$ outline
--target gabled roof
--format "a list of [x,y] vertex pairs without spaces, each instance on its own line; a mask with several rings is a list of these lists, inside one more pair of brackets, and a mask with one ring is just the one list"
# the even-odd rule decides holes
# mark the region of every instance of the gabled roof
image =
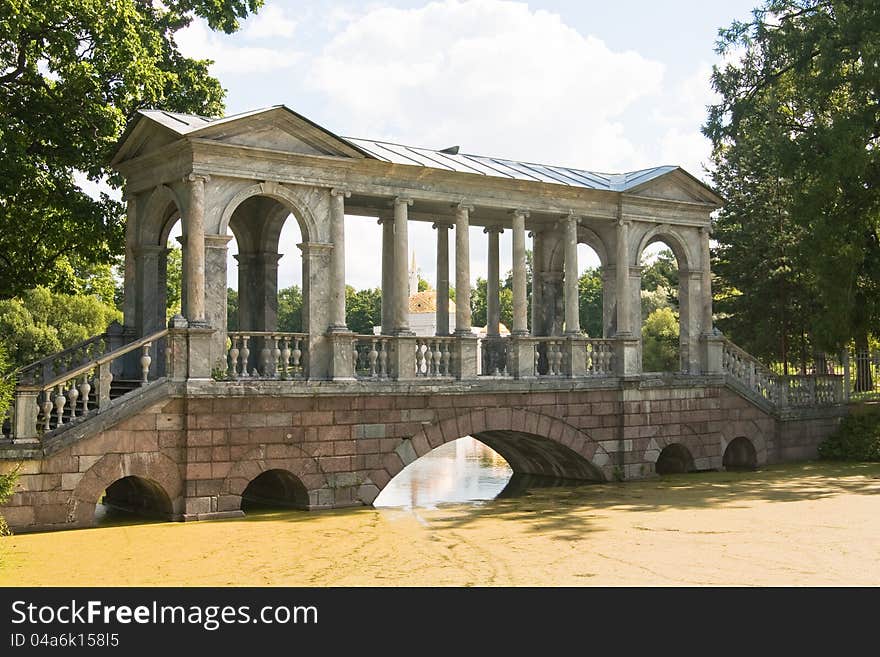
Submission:
[[282,105],[277,105],[215,119],[154,109],[140,110],[119,141],[113,161],[113,165],[126,155],[126,143],[142,117],[182,137],[211,137],[221,127],[276,111],[303,123],[326,144],[335,144],[343,153],[402,165],[417,166],[449,171],[615,192],[629,192],[643,187],[653,180],[676,172],[691,184],[697,184],[703,196],[715,203],[722,200],[710,187],[678,166],[667,165],[616,174],[461,153],[455,148],[440,150],[422,148],[375,140],[339,136]]

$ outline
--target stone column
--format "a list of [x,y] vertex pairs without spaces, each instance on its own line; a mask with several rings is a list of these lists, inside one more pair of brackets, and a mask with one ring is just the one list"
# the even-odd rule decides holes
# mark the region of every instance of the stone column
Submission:
[[488,269],[487,292],[487,337],[496,337],[500,335],[500,283],[499,260],[499,235],[503,232],[503,228],[499,226],[489,226],[484,229],[484,233],[488,233]]
[[532,262],[532,287],[531,328],[531,335],[536,336],[542,335],[541,306],[543,302],[543,287],[541,278],[543,271],[543,260],[541,240],[541,234],[533,231],[531,234],[533,239]]
[[570,214],[565,220],[564,249],[564,274],[565,316],[565,335],[575,337],[581,334],[579,318],[577,246],[578,242],[577,230],[579,217]]
[[167,299],[166,279],[167,257],[168,250],[165,246],[145,245],[139,247],[135,253],[136,284],[132,293],[136,300],[135,315],[135,331],[137,336],[142,337],[157,331],[165,327],[165,322]]
[[616,332],[616,273],[614,265],[603,265],[601,269],[603,296],[603,320],[602,324],[603,328],[602,337],[607,338],[612,337]]
[[710,233],[709,226],[699,228],[702,256],[702,269],[701,292],[702,297],[701,314],[702,333],[707,334],[713,334],[712,287],[711,263],[710,244]]
[[617,336],[633,336],[632,329],[630,308],[631,300],[629,286],[630,266],[628,254],[629,227],[630,221],[618,220],[615,269],[616,275],[617,326]]
[[450,335],[449,326],[449,271],[448,230],[453,226],[449,224],[439,222],[432,225],[437,231],[437,255],[436,259],[437,279],[436,336],[446,336]]
[[333,248],[331,260],[332,278],[331,307],[329,333],[349,333],[346,321],[345,274],[344,214],[344,199],[350,197],[351,193],[347,190],[334,189],[330,190],[330,229]]
[[208,176],[191,173],[185,179],[189,184],[189,202],[184,224],[184,230],[187,245],[184,262],[187,289],[185,315],[191,327],[202,325],[206,325],[205,298],[205,217],[205,183],[209,180]]
[[470,306],[469,239],[469,214],[473,207],[465,204],[457,204],[456,209],[455,231],[456,235],[456,325],[455,334],[461,336],[472,336],[471,328],[472,324]]
[[227,244],[233,238],[228,235],[207,235],[205,239],[205,253],[206,285],[205,289],[206,319],[209,326],[213,329],[211,359],[212,368],[226,369],[227,289]]
[[525,220],[529,212],[522,210],[516,210],[513,214],[512,224],[513,286],[513,324],[511,332],[514,336],[528,336],[527,310],[526,269],[525,226]]
[[305,242],[297,245],[303,256],[303,331],[309,334],[307,348],[303,350],[303,363],[307,369],[309,379],[316,380],[326,379],[330,377],[331,366],[330,362],[331,358],[329,342],[326,333],[329,322],[329,310],[327,302],[331,291],[330,261],[333,248],[329,243]]
[[394,201],[394,281],[395,297],[393,329],[393,335],[413,335],[408,325],[409,274],[407,264],[408,240],[408,207],[414,203],[412,199],[397,197]]
[[126,205],[125,248],[123,302],[123,323],[131,332],[136,330],[136,260],[137,236],[137,212],[136,207],[137,199],[133,194],[125,197]]
[[381,285],[382,289],[381,306],[381,333],[387,335],[391,333],[394,313],[394,226],[393,219],[385,217],[379,219],[378,223],[382,226],[382,274]]

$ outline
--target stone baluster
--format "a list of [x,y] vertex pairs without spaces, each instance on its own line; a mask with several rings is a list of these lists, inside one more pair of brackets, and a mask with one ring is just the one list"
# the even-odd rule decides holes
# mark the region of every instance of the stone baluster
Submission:
[[441,347],[442,341],[436,340],[438,341],[434,341],[433,362],[433,374],[436,376],[440,376],[442,373],[441,361],[442,357]]
[[92,387],[89,381],[89,373],[85,373],[83,376],[82,381],[79,385],[79,395],[81,400],[82,411],[82,415],[88,414],[89,410],[89,397]]
[[97,388],[98,405],[99,409],[106,407],[110,401],[110,394],[113,377],[110,362],[99,364],[98,370],[98,374],[96,382]]
[[43,431],[46,432],[50,431],[51,427],[50,425],[52,413],[54,406],[52,399],[51,389],[43,390],[42,414],[43,412]]
[[67,404],[70,409],[70,417],[72,421],[77,415],[77,401],[79,397],[79,392],[76,385],[76,381],[72,380],[70,383],[70,387],[67,391],[66,395],[67,399]]
[[269,340],[268,336],[263,336],[262,341],[262,347],[260,351],[260,372],[263,377],[267,378],[271,376],[271,353],[272,351],[269,345]]
[[377,365],[379,357],[379,353],[377,345],[377,339],[372,339],[369,346],[369,350],[366,355],[367,359],[366,365],[369,372],[369,378],[376,378],[378,374]]
[[279,378],[280,368],[281,349],[279,345],[279,335],[272,335],[271,338],[273,340],[271,364],[271,376],[276,379]]
[[56,427],[64,424],[64,410],[67,400],[61,383],[56,386],[56,394],[54,398],[54,405],[56,417]]
[[240,377],[249,377],[248,368],[248,363],[250,354],[249,343],[250,336],[246,335],[241,335],[242,345],[240,352],[241,366],[241,370]]
[[389,340],[379,340],[379,345],[381,349],[378,355],[379,359],[379,378],[384,379],[388,378],[388,350]]
[[140,360],[142,377],[141,382],[142,386],[147,384],[149,380],[149,372],[152,359],[150,353],[150,351],[152,344],[148,342],[142,346],[142,354]]
[[238,378],[238,365],[239,351],[238,347],[239,339],[237,335],[229,335],[230,342],[229,359],[229,378],[233,380]]
[[289,377],[289,363],[291,355],[290,342],[290,337],[284,336],[282,340],[282,348],[280,352],[281,372],[281,378],[286,381]]
[[294,375],[299,374],[300,363],[302,355],[301,344],[301,338],[297,337],[294,340],[294,347],[291,354],[292,364],[292,370]]

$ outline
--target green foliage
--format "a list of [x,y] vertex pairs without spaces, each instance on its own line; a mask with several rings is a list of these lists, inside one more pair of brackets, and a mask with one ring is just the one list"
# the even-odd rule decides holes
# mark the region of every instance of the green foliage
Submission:
[[238,319],[238,311],[239,307],[238,296],[238,291],[231,288],[227,288],[227,331],[237,331],[239,326]]
[[82,192],[73,178],[78,171],[94,182],[107,178],[113,186],[121,182],[106,166],[127,119],[139,108],[149,107],[214,116],[222,114],[224,92],[219,82],[208,74],[208,61],[197,61],[182,56],[173,37],[196,16],[204,17],[212,28],[230,32],[238,28],[238,20],[261,7],[263,0],[165,0],[161,3],[130,0],[8,0],[0,5],[0,194],[0,299],[10,298],[40,285],[67,292],[77,292],[73,271],[82,265],[109,264],[123,249],[122,205],[103,194],[97,201]]
[[418,276],[417,291],[420,292],[426,291],[432,289],[432,288],[429,282],[421,277],[420,273]]
[[356,291],[352,286],[346,286],[346,323],[349,329],[358,334],[373,334],[373,327],[381,324],[381,292],[379,288]]
[[650,372],[676,372],[680,370],[679,357],[679,318],[669,306],[653,311],[645,320],[642,327],[642,356],[643,370]]
[[175,315],[181,313],[182,293],[182,248],[170,247],[167,254],[166,279],[166,319],[169,319]]
[[[488,322],[487,317],[487,300],[488,284],[486,279],[478,277],[477,282],[471,292],[471,304],[472,322],[474,326],[486,326]],[[510,329],[513,321],[513,311],[512,276],[508,278],[510,286],[506,283],[499,288],[499,306],[500,322]]]
[[837,460],[880,461],[880,410],[871,412],[849,415],[843,419],[837,431],[822,442],[818,448],[819,455],[821,459]]
[[282,289],[278,293],[277,330],[284,332],[303,332],[302,318],[303,302],[302,290],[299,286],[295,285],[290,287]]
[[21,297],[0,301],[0,340],[15,367],[22,366],[80,342],[103,332],[112,321],[122,321],[121,313],[115,308],[95,296],[61,294],[52,292],[45,288],[24,291]]
[[9,359],[5,346],[0,341],[0,413],[12,405],[15,383],[15,379],[13,375],[15,368]]
[[587,269],[581,276],[578,282],[579,304],[579,315],[581,330],[591,337],[602,337],[603,333],[603,283],[599,269]]
[[[18,465],[12,471],[4,474],[0,473],[0,506],[10,499],[14,491],[18,476]],[[9,529],[5,519],[0,514],[0,537],[9,535]]]
[[713,142],[714,183],[726,202],[717,219],[715,234],[719,301],[715,309],[727,316],[718,323],[731,337],[757,355],[787,364],[799,356],[801,361],[814,350],[834,351],[854,338],[863,344],[880,323],[880,159],[877,147],[880,115],[876,89],[880,88],[880,5],[874,2],[833,2],[829,0],[766,0],[749,21],[720,31],[719,54],[737,54],[737,60],[713,71],[712,84],[722,101],[711,107],[703,131]]

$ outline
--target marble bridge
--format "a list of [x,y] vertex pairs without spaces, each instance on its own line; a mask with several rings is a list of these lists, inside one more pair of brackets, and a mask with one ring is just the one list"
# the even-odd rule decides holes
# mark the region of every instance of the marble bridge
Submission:
[[[600,173],[365,140],[340,137],[280,105],[216,120],[149,109],[138,113],[119,142],[112,165],[124,176],[127,207],[123,325],[20,370],[13,407],[6,412],[0,444],[0,472],[19,468],[19,488],[1,511],[16,531],[91,526],[98,502],[165,518],[189,520],[236,516],[249,500],[307,509],[369,505],[398,472],[428,451],[463,436],[474,436],[500,453],[517,473],[593,481],[632,479],[668,472],[740,467],[811,457],[845,411],[842,376],[777,376],[713,329],[709,248],[710,215],[723,200],[680,167],[664,166],[623,174]],[[680,366],[676,372],[644,373],[641,360],[640,257],[653,242],[664,242],[675,255],[679,276]],[[380,222],[382,253],[349,253],[349,258],[374,259],[382,278],[381,332],[358,336],[346,326],[345,219]],[[408,226],[427,221],[436,231],[436,314],[433,335],[416,335],[408,321]],[[276,321],[281,229],[294,220],[302,237],[303,333],[280,332]],[[588,244],[600,259],[603,284],[602,336],[584,335],[578,310],[578,244]],[[450,283],[458,300],[471,297],[470,236],[477,229],[488,234],[487,327],[475,334],[468,302],[450,305]],[[178,220],[183,226],[183,312],[166,322],[166,272],[169,235]],[[511,231],[513,319],[509,334],[500,327],[499,234]],[[227,329],[227,250],[233,236],[238,248],[238,327]],[[527,280],[527,242],[531,242],[533,282]]]

